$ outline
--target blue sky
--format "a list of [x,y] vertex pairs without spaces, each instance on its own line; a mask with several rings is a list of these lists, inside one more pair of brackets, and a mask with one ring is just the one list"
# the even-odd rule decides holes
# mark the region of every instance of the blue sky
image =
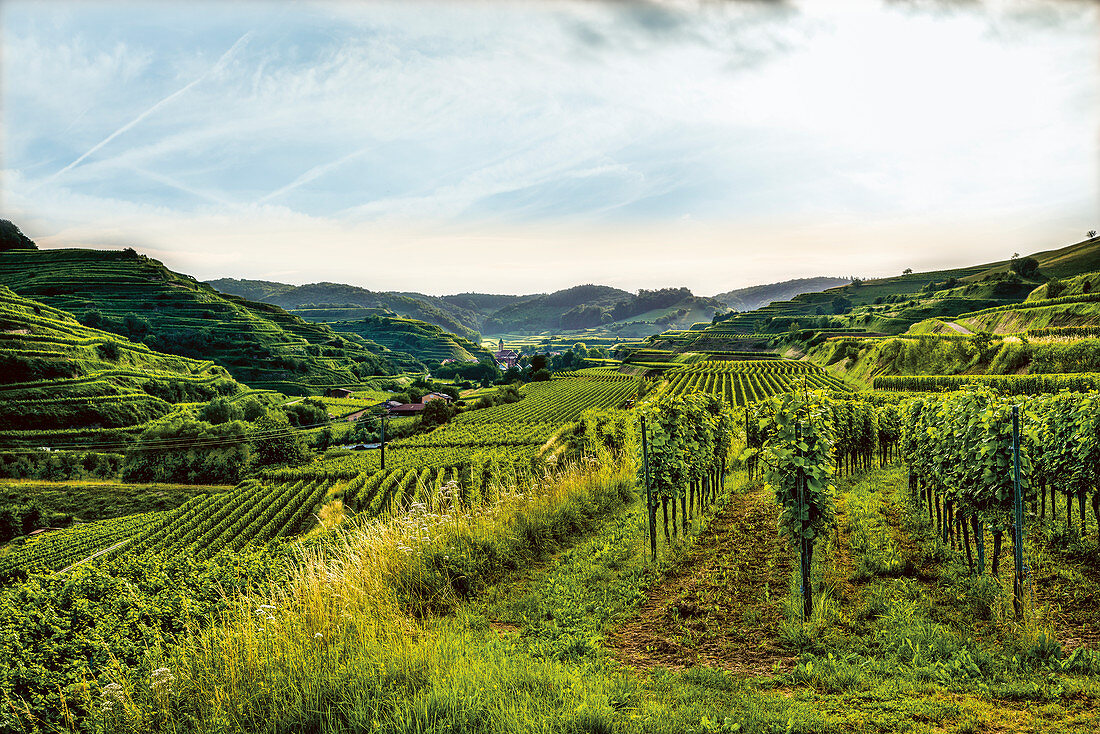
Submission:
[[397,290],[536,292],[592,281],[633,289],[684,284],[705,295],[755,283],[822,274],[874,275],[990,260],[1071,243],[1099,224],[1100,13],[1093,2],[691,2],[227,2],[5,2],[0,6],[2,134],[1,210],[44,246],[135,247],[198,277],[257,277],[297,283],[331,280]]

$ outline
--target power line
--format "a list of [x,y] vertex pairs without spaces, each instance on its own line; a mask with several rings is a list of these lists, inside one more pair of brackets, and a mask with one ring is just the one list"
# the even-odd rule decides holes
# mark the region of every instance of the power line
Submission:
[[[86,451],[109,453],[130,449],[147,451],[198,448],[215,448],[219,446],[238,444],[256,439],[280,438],[302,433],[318,431],[333,424],[327,422],[283,429],[246,433],[234,436],[219,436],[209,437],[152,439],[144,442],[104,442],[74,443],[48,446],[50,451]],[[40,449],[23,446],[7,448],[0,448],[1,453],[41,453]],[[376,416],[367,415],[346,423],[357,424]]]

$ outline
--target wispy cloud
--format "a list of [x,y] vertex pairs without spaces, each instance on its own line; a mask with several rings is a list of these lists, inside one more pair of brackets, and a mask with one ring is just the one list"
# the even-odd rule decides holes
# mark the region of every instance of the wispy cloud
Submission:
[[112,133],[71,162],[39,183],[34,188],[51,182],[81,164],[84,160],[93,155],[105,146],[121,135],[132,129],[144,120],[186,93],[211,75],[223,69],[226,63],[235,51],[247,42],[252,32],[246,32],[227,50],[222,54],[214,65],[204,74],[188,83],[179,89],[158,101]]
[[[989,232],[965,254],[970,260],[998,256],[1010,231],[1013,251],[1058,243],[1040,239],[1035,220],[1060,233],[1093,228],[1100,218],[1095,131],[1100,123],[1100,71],[1080,61],[1100,54],[1100,12],[1094,4],[1043,2],[951,5],[805,2],[494,2],[199,3],[183,9],[159,3],[86,2],[63,5],[7,0],[0,30],[4,210],[49,244],[122,242],[177,254],[178,263],[209,275],[232,265],[237,275],[278,270],[322,273],[328,258],[366,260],[438,263],[416,279],[471,277],[488,289],[535,290],[560,268],[562,281],[610,278],[627,287],[674,277],[705,292],[772,276],[780,266],[858,273],[862,262],[893,268],[902,254],[867,254],[871,236],[902,229],[962,248],[957,232]],[[911,234],[890,241],[913,249],[929,245]],[[656,240],[673,249],[683,266],[666,262]],[[364,264],[362,279],[389,278]],[[305,241],[314,257],[299,261]]]
[[328,173],[337,169],[349,162],[364,155],[369,149],[361,148],[335,160],[315,166],[306,171],[287,184],[262,197],[258,203],[263,203],[280,197],[285,194],[313,181]]

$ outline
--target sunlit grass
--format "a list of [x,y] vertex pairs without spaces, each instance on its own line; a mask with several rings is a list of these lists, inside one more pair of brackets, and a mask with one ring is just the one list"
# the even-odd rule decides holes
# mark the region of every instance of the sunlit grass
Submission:
[[429,513],[420,508],[400,517],[361,525],[304,551],[289,584],[270,588],[264,594],[233,600],[223,622],[191,636],[166,651],[151,653],[150,668],[167,669],[173,680],[154,689],[148,681],[118,676],[117,688],[85,694],[97,725],[107,730],[270,731],[364,730],[421,732],[428,722],[450,721],[460,731],[476,720],[479,731],[530,731],[531,722],[586,722],[599,730],[612,711],[604,679],[593,681],[547,661],[534,670],[522,659],[509,657],[506,643],[452,620],[426,616],[455,610],[458,601],[515,568],[551,553],[570,537],[593,526],[596,518],[632,497],[635,469],[608,461],[568,468],[521,495],[501,487],[499,500],[489,508],[473,512]]

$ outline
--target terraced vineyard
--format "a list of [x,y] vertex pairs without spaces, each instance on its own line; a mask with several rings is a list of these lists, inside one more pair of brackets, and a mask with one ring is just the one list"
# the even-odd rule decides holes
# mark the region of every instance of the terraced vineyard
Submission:
[[666,373],[667,382],[661,389],[661,393],[674,396],[696,393],[712,394],[722,398],[733,407],[764,399],[772,395],[789,391],[793,388],[805,386],[812,389],[847,390],[845,385],[814,364],[794,360],[710,361],[700,362],[675,369]]
[[0,581],[8,579],[16,573],[40,570],[58,570],[78,562],[99,551],[107,549],[120,542],[130,540],[147,529],[158,525],[159,518],[168,513],[152,512],[126,516],[98,522],[81,524],[65,530],[44,533],[26,540],[21,544],[10,548],[6,554],[0,556]]
[[144,513],[93,523],[80,524],[69,529],[46,533],[13,548],[0,558],[0,578],[10,577],[13,573],[37,570],[58,570],[103,551],[114,548],[109,557],[136,556],[147,553],[188,554],[199,559],[208,558],[221,551],[239,551],[248,543],[264,543],[274,538],[292,536],[312,523],[314,511],[335,482],[301,479],[294,482],[261,482],[249,480],[228,491],[195,497],[174,510]]
[[202,561],[222,552],[236,553],[249,544],[263,544],[274,539],[294,536],[313,525],[318,508],[330,497],[342,498],[346,506],[374,517],[384,512],[405,511],[414,501],[435,509],[475,504],[492,499],[498,485],[525,481],[540,446],[558,426],[538,425],[521,429],[522,445],[487,449],[476,429],[464,429],[467,443],[448,448],[428,446],[398,446],[387,451],[387,471],[378,469],[376,453],[357,457],[343,468],[331,465],[271,473],[262,480],[249,480],[228,491],[195,497],[174,510],[137,514],[46,533],[13,546],[0,559],[0,580],[34,571],[57,571],[102,552],[105,560],[161,553],[167,557],[186,555]]
[[225,369],[207,361],[163,354],[110,333],[83,326],[67,313],[18,296],[0,285],[0,365],[4,366],[0,382],[0,446],[52,444],[76,438],[68,435],[76,426],[82,440],[112,429],[135,430],[143,424],[169,414],[178,404],[208,401],[219,396],[241,396],[254,393],[235,381]]
[[345,398],[333,398],[327,397],[317,398],[323,403],[330,414],[337,418],[348,416],[371,408],[385,401],[388,397],[389,393],[381,393],[375,399]]
[[517,423],[510,425],[503,429],[489,422],[458,423],[441,427],[431,433],[410,437],[395,444],[399,447],[502,446],[542,445],[561,429],[561,423],[551,422]]
[[638,389],[638,379],[623,375],[611,377],[556,378],[549,381],[528,383],[523,389],[524,399],[518,402],[466,413],[456,418],[456,423],[463,425],[476,424],[554,422],[558,424],[577,420],[585,410],[616,408],[621,407],[637,395]]
[[364,376],[386,374],[421,366],[413,357],[370,344],[355,336],[343,337],[324,325],[309,323],[278,307],[220,293],[188,276],[175,273],[158,262],[131,252],[76,250],[8,251],[0,261],[0,282],[19,294],[81,317],[95,311],[104,329],[123,333],[160,351],[187,356],[201,355],[228,369],[237,378],[251,385],[304,395],[319,386],[360,385]]
[[320,314],[311,314],[305,310],[294,310],[294,314],[313,321],[322,321],[333,330],[342,334],[364,339],[395,351],[408,353],[420,360],[438,360],[453,359],[461,361],[474,361],[493,358],[491,353],[480,345],[445,331],[438,326],[417,319],[401,318],[392,313],[381,310],[362,319],[352,321],[320,318]]
[[384,472],[379,451],[356,452],[318,461],[304,467],[283,469],[267,473],[268,481],[347,481],[342,498],[346,507],[372,517],[380,513],[405,509],[415,502],[434,508],[456,504],[467,507],[492,499],[500,485],[524,486],[531,477],[545,470],[554,443],[585,411],[614,409],[628,404],[638,395],[639,381],[610,367],[596,367],[558,375],[549,381],[529,383],[522,388],[520,401],[463,413],[450,423],[432,432],[388,443]]

